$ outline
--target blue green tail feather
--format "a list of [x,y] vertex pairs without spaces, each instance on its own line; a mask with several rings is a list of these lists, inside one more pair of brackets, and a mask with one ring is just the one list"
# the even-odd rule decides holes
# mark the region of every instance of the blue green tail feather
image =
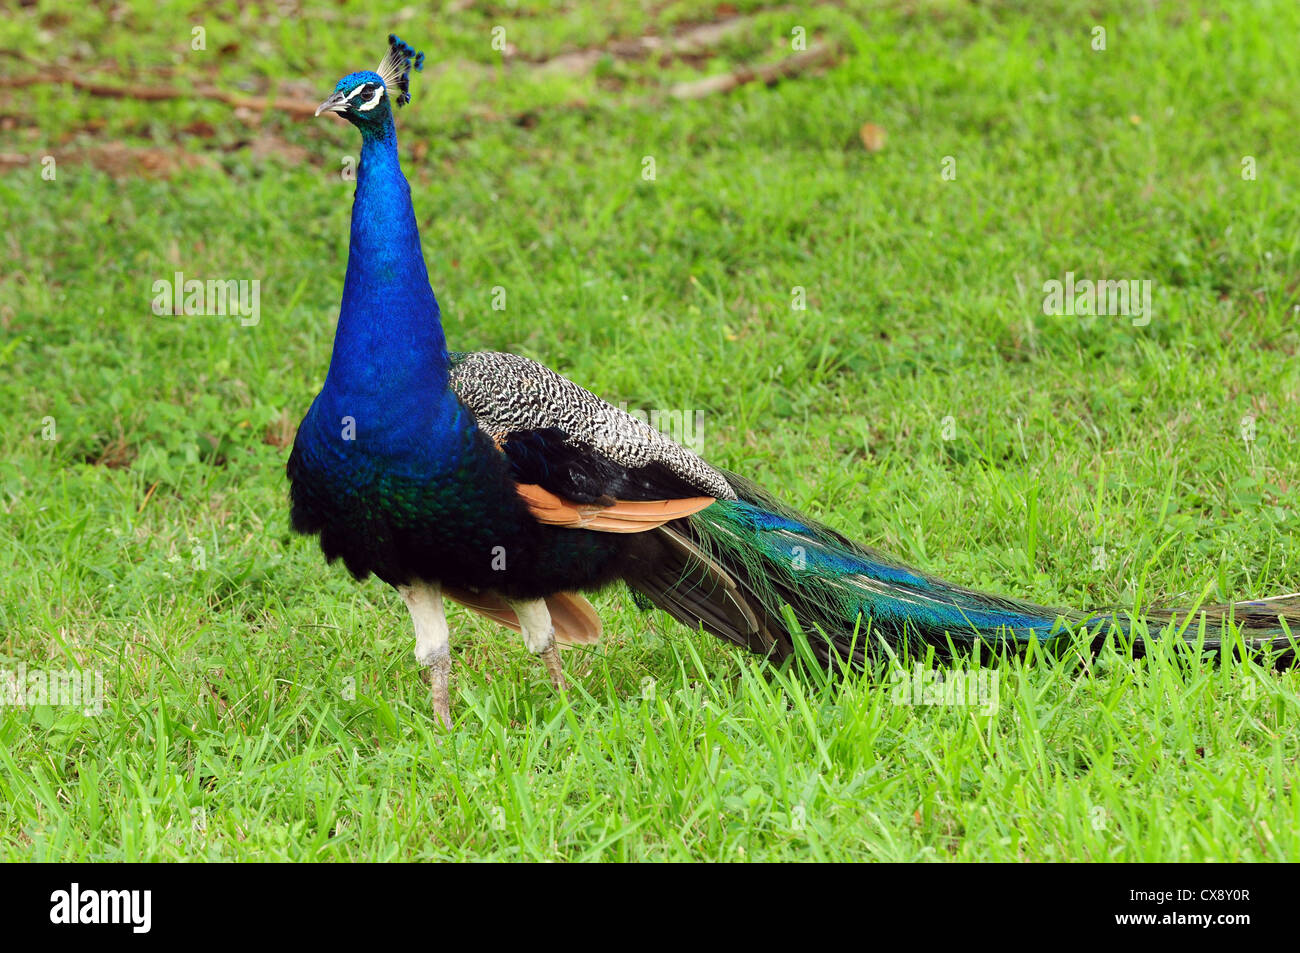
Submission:
[[[1132,637],[1143,629],[1130,614],[1111,611],[1087,614],[1070,609],[1049,607],[965,588],[907,566],[893,558],[855,542],[784,505],[747,479],[726,473],[739,498],[719,501],[688,519],[689,537],[702,553],[725,569],[734,579],[769,632],[761,641],[782,656],[794,648],[781,615],[788,605],[817,655],[825,661],[835,656],[861,661],[872,642],[917,652],[931,645],[941,654],[976,643],[1019,651],[1032,642],[1048,647],[1069,642],[1084,628],[1100,643],[1111,633]],[[1202,608],[1208,622],[1205,648],[1218,647],[1224,621],[1230,618],[1250,646],[1295,652],[1291,634],[1300,635],[1300,599],[1300,595]],[[1186,619],[1191,610],[1144,610],[1139,617],[1151,636],[1169,622]],[[1197,626],[1192,626],[1186,638],[1195,639]]]

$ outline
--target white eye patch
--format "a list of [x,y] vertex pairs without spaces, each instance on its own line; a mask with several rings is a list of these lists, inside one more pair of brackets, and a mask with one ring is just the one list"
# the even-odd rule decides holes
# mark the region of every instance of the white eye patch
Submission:
[[375,93],[368,101],[357,106],[358,111],[368,111],[376,107],[384,94],[385,89],[382,85],[376,87]]

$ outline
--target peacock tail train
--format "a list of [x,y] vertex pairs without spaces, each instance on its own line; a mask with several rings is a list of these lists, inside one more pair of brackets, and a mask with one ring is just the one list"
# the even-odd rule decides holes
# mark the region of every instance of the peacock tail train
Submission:
[[[877,649],[916,656],[932,648],[942,658],[980,643],[995,650],[1022,651],[1032,642],[1047,650],[1072,642],[1078,632],[1087,631],[1096,652],[1113,633],[1132,638],[1134,655],[1144,654],[1144,638],[1159,638],[1162,630],[1175,632],[1185,641],[1211,651],[1233,638],[1225,624],[1236,626],[1246,648],[1275,656],[1279,665],[1295,661],[1295,636],[1300,633],[1300,594],[1184,610],[1144,609],[1139,613],[1111,609],[1086,613],[998,596],[955,585],[860,544],[780,503],[753,482],[726,472],[738,499],[720,500],[668,529],[691,555],[673,564],[679,577],[668,583],[662,570],[655,579],[629,578],[633,589],[680,620],[760,652],[784,659],[795,652],[788,611],[819,661],[860,665]],[[730,599],[719,599],[718,590],[735,586]]]

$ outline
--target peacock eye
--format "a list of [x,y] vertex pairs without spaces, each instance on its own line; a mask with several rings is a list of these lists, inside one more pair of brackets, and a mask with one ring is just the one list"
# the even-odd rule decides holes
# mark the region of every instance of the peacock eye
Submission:
[[377,106],[381,99],[385,90],[383,84],[367,83],[357,89],[355,93],[356,97],[354,107],[357,111],[366,112]]

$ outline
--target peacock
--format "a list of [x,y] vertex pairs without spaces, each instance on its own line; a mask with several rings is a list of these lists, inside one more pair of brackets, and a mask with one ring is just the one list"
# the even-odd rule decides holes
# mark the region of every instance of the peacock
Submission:
[[[335,339],[326,379],[299,427],[287,465],[293,530],[316,537],[328,562],[340,559],[358,581],[373,574],[398,590],[413,620],[416,660],[427,672],[435,716],[450,729],[450,634],[443,601],[448,598],[520,633],[527,650],[540,656],[556,689],[565,689],[558,644],[594,644],[602,623],[583,594],[622,581],[642,606],[662,609],[680,622],[779,661],[806,649],[823,665],[861,665],[878,651],[952,653],[981,644],[1009,650],[1060,645],[1097,616],[991,595],[949,583],[866,547],[782,504],[749,480],[711,465],[648,425],[533,360],[504,352],[449,353],[397,147],[395,109],[409,103],[411,74],[423,66],[423,55],[393,35],[378,70],[350,73],[315,112],[338,114],[358,129],[363,140],[351,219],[350,248]],[[1300,594],[1201,609],[1208,626],[1180,627],[1176,636],[1213,650],[1232,637],[1228,619],[1240,630],[1243,646],[1295,656],[1292,634],[1300,625]],[[1112,613],[1095,630],[1095,639],[1132,631],[1135,620]],[[1192,612],[1145,611],[1150,631]]]

